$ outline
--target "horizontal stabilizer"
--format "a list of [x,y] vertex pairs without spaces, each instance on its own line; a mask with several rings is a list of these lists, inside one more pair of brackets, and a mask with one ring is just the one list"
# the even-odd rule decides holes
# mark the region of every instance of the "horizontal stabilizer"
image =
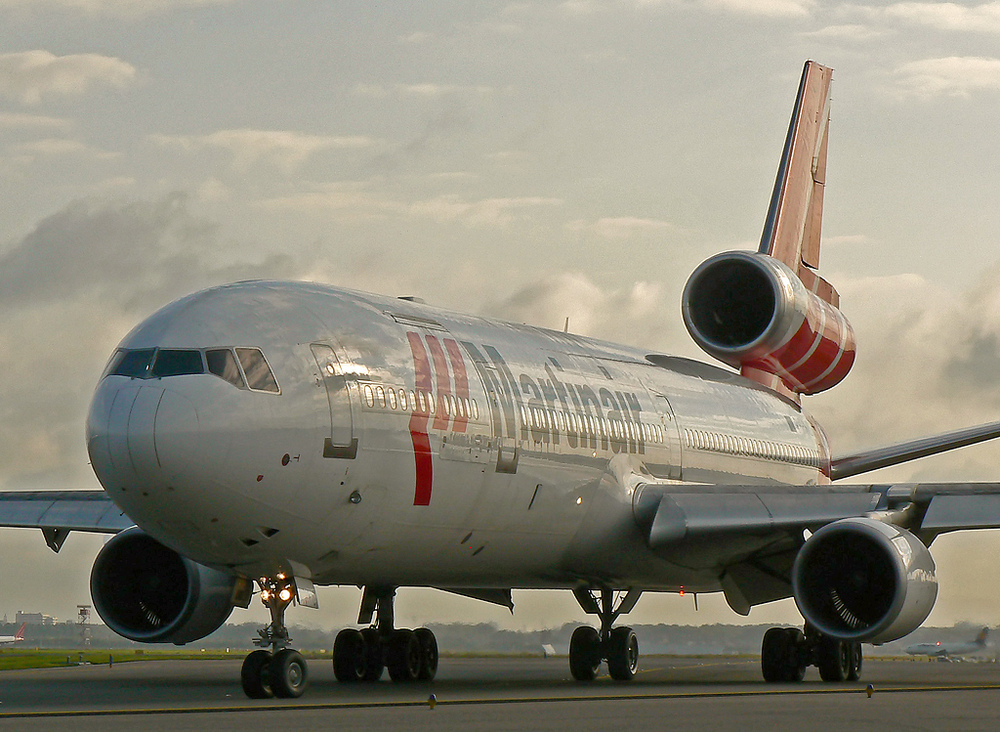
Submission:
[[875,449],[852,455],[836,457],[831,461],[831,479],[835,480],[848,477],[932,455],[994,439],[1000,436],[1000,422],[994,422]]

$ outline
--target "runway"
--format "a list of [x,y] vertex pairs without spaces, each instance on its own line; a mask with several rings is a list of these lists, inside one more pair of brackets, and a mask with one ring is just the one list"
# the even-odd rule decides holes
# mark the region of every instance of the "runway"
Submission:
[[[334,679],[329,660],[310,660],[310,688],[300,700],[246,700],[238,684],[240,661],[164,661],[37,670],[0,672],[0,729],[85,731],[140,726],[156,730],[239,729],[280,726],[292,729],[539,730],[606,730],[612,727],[800,730],[804,727],[857,730],[884,724],[894,729],[995,729],[1000,715],[1000,665],[989,663],[953,663],[866,660],[863,682],[823,684],[812,668],[803,684],[771,685],[760,681],[757,659],[646,657],[635,681],[621,685],[605,678],[583,685],[570,681],[566,658],[442,658],[438,678],[432,684],[396,685],[386,680],[374,685],[340,685]],[[870,699],[864,690],[869,682],[875,687]],[[427,700],[432,693],[437,699],[433,710]]]

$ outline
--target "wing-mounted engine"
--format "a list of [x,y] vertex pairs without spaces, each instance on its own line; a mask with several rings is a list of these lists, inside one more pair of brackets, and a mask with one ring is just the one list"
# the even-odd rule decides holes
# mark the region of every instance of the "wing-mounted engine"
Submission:
[[161,544],[137,527],[114,536],[97,555],[91,576],[91,590],[95,608],[108,626],[119,635],[139,642],[184,644],[204,637],[221,626],[237,604],[246,607],[252,586],[244,580],[194,562]]
[[805,620],[823,634],[837,639],[858,642],[884,643],[901,637],[916,629],[927,618],[936,600],[937,586],[934,561],[930,553],[917,537],[904,529],[871,518],[846,518],[827,525],[810,537],[799,552],[793,567],[793,590],[796,603]]
[[[688,331],[701,348],[714,357],[741,370],[743,375],[773,387],[783,386],[795,394],[813,394],[833,387],[846,376],[855,361],[855,339],[853,329],[838,308],[808,289],[786,264],[766,254],[735,251],[716,255],[700,265],[688,280],[682,299],[683,318]],[[761,376],[769,375],[780,381],[780,386]]]

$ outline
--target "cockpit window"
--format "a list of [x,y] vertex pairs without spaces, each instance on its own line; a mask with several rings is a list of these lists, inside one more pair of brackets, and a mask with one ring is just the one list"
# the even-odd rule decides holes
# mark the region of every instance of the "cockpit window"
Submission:
[[152,379],[185,375],[205,374],[207,365],[207,372],[219,377],[240,389],[280,394],[280,389],[265,357],[259,348],[244,347],[240,348],[216,348],[203,351],[198,349],[119,349],[112,357],[103,376],[123,376],[131,378]]
[[251,390],[279,393],[279,388],[268,364],[261,351],[256,348],[236,348],[236,353]]
[[205,370],[200,350],[183,350],[161,349],[157,351],[151,374],[154,377],[166,377],[182,375],[203,374]]
[[206,350],[206,358],[210,372],[241,389],[247,388],[233,352],[229,349]]
[[108,368],[108,375],[117,375],[135,378],[145,378],[156,349],[139,349],[137,350],[119,350],[116,354]]

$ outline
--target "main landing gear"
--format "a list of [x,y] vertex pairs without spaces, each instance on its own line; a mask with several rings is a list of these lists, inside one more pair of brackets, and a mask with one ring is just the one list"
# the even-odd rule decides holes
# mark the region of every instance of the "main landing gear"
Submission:
[[260,598],[270,612],[271,624],[259,631],[259,637],[253,643],[261,648],[252,652],[245,658],[241,671],[241,682],[244,691],[249,698],[257,699],[275,696],[281,698],[297,698],[306,690],[308,679],[306,661],[299,652],[288,647],[291,640],[284,624],[284,612],[295,596],[296,591],[293,579],[282,573],[273,578],[263,578],[257,581],[261,588]]
[[860,678],[862,667],[862,652],[861,643],[837,640],[822,634],[807,624],[804,632],[796,628],[771,628],[764,634],[761,655],[761,666],[764,679],[768,682],[798,682],[802,680],[808,666],[817,665],[822,681],[832,682],[855,681]]
[[375,588],[365,587],[358,623],[370,625],[362,630],[344,629],[336,637],[333,652],[333,665],[336,678],[343,683],[372,682],[379,681],[386,667],[393,682],[433,681],[438,665],[438,646],[434,634],[427,627],[414,630],[394,628],[394,588]]
[[617,617],[632,611],[641,594],[640,590],[630,589],[618,605],[614,607],[614,593],[611,588],[601,587],[599,601],[590,588],[574,588],[574,595],[585,612],[597,615],[600,620],[600,631],[588,626],[577,627],[571,638],[569,656],[571,674],[577,681],[591,681],[595,679],[602,661],[607,661],[609,674],[614,680],[623,681],[632,679],[637,671],[639,654],[638,643],[635,633],[628,627],[611,628]]

